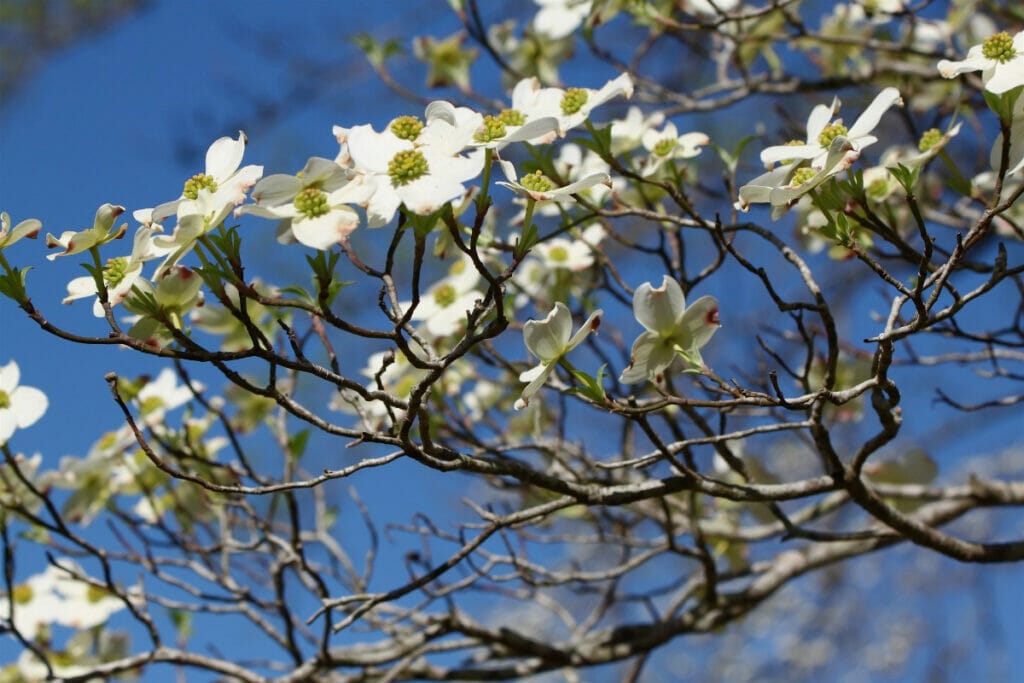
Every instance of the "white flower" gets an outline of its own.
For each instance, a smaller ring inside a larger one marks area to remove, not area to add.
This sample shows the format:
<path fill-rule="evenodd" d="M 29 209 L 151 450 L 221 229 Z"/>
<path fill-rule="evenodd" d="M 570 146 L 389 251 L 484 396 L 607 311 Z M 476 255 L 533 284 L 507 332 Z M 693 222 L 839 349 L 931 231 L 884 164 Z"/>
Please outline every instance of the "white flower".
<path fill-rule="evenodd" d="M 534 173 L 528 174 L 520 181 L 518 177 L 514 165 L 510 162 L 499 159 L 499 165 L 508 181 L 499 181 L 495 184 L 501 185 L 524 197 L 537 201 L 552 200 L 562 198 L 568 198 L 572 195 L 599 184 L 611 186 L 611 177 L 606 173 L 602 172 L 594 173 L 568 185 L 561 187 L 557 187 L 546 177 L 539 170 Z"/>
<path fill-rule="evenodd" d="M 673 159 L 689 159 L 699 155 L 703 146 L 710 144 L 710 138 L 705 133 L 695 132 L 679 135 L 676 127 L 672 122 L 668 122 L 660 133 L 651 127 L 642 134 L 642 145 L 651 153 L 641 173 L 645 177 L 653 175 L 667 161 Z"/>
<path fill-rule="evenodd" d="M 563 302 L 557 302 L 544 320 L 530 320 L 525 323 L 523 332 L 526 348 L 541 361 L 538 365 L 522 373 L 519 378 L 521 382 L 528 383 L 514 407 L 518 410 L 528 405 L 530 398 L 537 393 L 561 358 L 580 344 L 592 331 L 596 331 L 603 311 L 599 310 L 592 313 L 576 333 L 572 335 L 572 314 Z"/>
<path fill-rule="evenodd" d="M 720 16 L 723 12 L 728 12 L 736 8 L 740 4 L 740 0 L 682 0 L 683 9 L 693 14 L 711 17 Z"/>
<path fill-rule="evenodd" d="M 834 99 L 831 106 L 817 105 L 812 111 L 807 122 L 807 143 L 770 146 L 763 150 L 760 157 L 766 168 L 771 168 L 775 163 L 787 160 L 811 160 L 811 166 L 817 169 L 823 168 L 829 152 L 831 142 L 839 136 L 846 138 L 854 151 L 858 152 L 877 141 L 876 137 L 870 134 L 880 121 L 882 114 L 894 105 L 903 103 L 897 88 L 889 87 L 881 91 L 867 108 L 848 130 L 840 119 L 830 123 L 833 115 L 838 111 L 840 104 L 838 98 Z"/>
<path fill-rule="evenodd" d="M 0 368 L 0 445 L 5 444 L 17 429 L 27 428 L 40 419 L 47 409 L 48 403 L 46 395 L 38 389 L 19 385 L 20 373 L 17 363 L 13 360 Z"/>
<path fill-rule="evenodd" d="M 681 287 L 675 280 L 666 275 L 660 288 L 654 288 L 648 281 L 635 290 L 633 302 L 634 316 L 646 330 L 635 341 L 632 347 L 630 364 L 619 377 L 621 382 L 632 383 L 656 379 L 679 355 L 692 367 L 697 369 L 704 365 L 699 351 L 708 342 L 720 325 L 718 317 L 718 302 L 711 296 L 703 296 L 687 308 Z"/>
<path fill-rule="evenodd" d="M 425 321 L 424 325 L 427 332 L 436 337 L 446 337 L 459 331 L 465 325 L 467 312 L 474 308 L 477 300 L 483 297 L 475 288 L 480 276 L 468 256 L 452 265 L 448 276 L 433 285 L 422 295 L 411 319 L 415 321 Z M 407 309 L 412 303 L 404 302 L 402 308 Z"/>
<path fill-rule="evenodd" d="M 1016 87 L 1024 85 L 1024 30 L 1012 37 L 1006 32 L 995 33 L 982 43 L 969 49 L 966 59 L 959 61 L 941 60 L 936 67 L 944 78 L 953 78 L 961 74 L 976 71 L 982 71 L 982 79 L 985 89 L 994 94 L 1002 94 Z"/>
<path fill-rule="evenodd" d="M 467 192 L 464 183 L 478 176 L 482 170 L 484 159 L 482 148 L 463 156 L 462 151 L 473 144 L 474 137 L 483 125 L 483 116 L 464 107 L 457 108 L 447 103 L 435 102 L 427 107 L 425 124 L 414 117 L 406 116 L 395 119 L 384 132 L 378 133 L 369 125 L 356 126 L 349 130 L 347 138 L 348 148 L 355 169 L 373 177 L 375 184 L 367 205 L 368 227 L 380 227 L 391 221 L 400 205 L 417 214 L 429 214 Z"/>
<path fill-rule="evenodd" d="M 247 191 L 262 176 L 263 166 L 249 165 L 239 169 L 247 142 L 244 132 L 239 131 L 239 138 L 222 137 L 212 143 L 206 153 L 204 173 L 194 175 L 185 183 L 182 195 L 178 199 L 159 205 L 153 209 L 150 218 L 152 222 L 159 223 L 173 215 L 183 216 L 178 205 L 187 200 L 198 201 L 198 210 L 187 212 L 207 215 L 210 219 L 212 228 L 224 220 L 233 208 L 243 202 Z"/>
<path fill-rule="evenodd" d="M 534 0 L 535 3 L 541 7 L 533 21 L 534 30 L 542 37 L 553 40 L 564 38 L 573 33 L 589 14 L 592 6 L 592 0 Z"/>
<path fill-rule="evenodd" d="M 133 287 L 141 276 L 144 262 L 166 255 L 171 249 L 164 247 L 158 247 L 153 240 L 153 233 L 159 230 L 159 226 L 154 225 L 149 227 L 142 226 L 137 229 L 131 254 L 126 257 L 117 257 L 108 259 L 103 270 L 103 276 L 109 302 L 111 306 L 117 305 L 129 296 Z M 96 282 L 92 275 L 72 279 L 67 286 L 68 296 L 61 302 L 68 304 L 75 300 L 90 296 L 97 296 L 93 306 L 93 314 L 97 317 L 104 317 L 103 307 L 99 299 Z"/>
<path fill-rule="evenodd" d="M 107 203 L 100 206 L 95 214 L 93 227 L 82 231 L 65 231 L 58 237 L 48 233 L 46 237 L 47 247 L 52 248 L 61 247 L 64 251 L 47 255 L 48 260 L 54 260 L 59 256 L 73 255 L 116 239 L 122 238 L 127 230 L 127 222 L 115 228 L 116 219 L 126 210 L 123 206 L 118 206 Z"/>
<path fill-rule="evenodd" d="M 251 214 L 266 218 L 280 218 L 279 241 L 297 241 L 312 248 L 324 250 L 340 242 L 359 226 L 359 214 L 350 205 L 367 201 L 372 194 L 373 184 L 367 177 L 342 168 L 334 161 L 317 157 L 309 158 L 305 167 L 297 175 L 275 174 L 264 178 L 257 183 L 251 193 L 257 204 L 241 206 L 235 214 Z"/>
<path fill-rule="evenodd" d="M 849 168 L 859 157 L 859 151 L 853 149 L 846 137 L 839 136 L 831 141 L 824 164 L 820 169 L 794 162 L 773 169 L 759 176 L 740 188 L 735 208 L 741 211 L 747 211 L 751 203 L 769 203 L 772 207 L 771 218 L 775 220 L 785 213 L 795 200 L 814 189 L 835 175 Z"/>
<path fill-rule="evenodd" d="M 12 625 L 25 637 L 35 640 L 41 628 L 50 624 L 55 620 L 61 609 L 61 602 L 55 590 L 57 568 L 49 567 L 44 572 L 34 575 L 22 583 L 14 586 L 12 595 L 0 596 L 0 620 L 7 621 L 13 603 L 13 616 Z"/>
<path fill-rule="evenodd" d="M 597 90 L 582 88 L 572 88 L 565 90 L 558 88 L 540 88 L 540 84 L 535 78 L 527 79 L 517 85 L 513 92 L 513 107 L 528 120 L 547 117 L 556 117 L 559 122 L 559 131 L 563 135 L 569 130 L 581 124 L 589 118 L 590 112 L 598 106 L 620 95 L 630 98 L 633 91 L 633 81 L 628 73 L 623 73 Z"/>
<path fill-rule="evenodd" d="M 613 120 L 611 124 L 611 149 L 614 154 L 621 154 L 635 149 L 642 145 L 643 137 L 646 131 L 654 129 L 664 124 L 665 117 L 662 112 L 657 111 L 645 116 L 639 107 L 630 105 L 625 118 Z"/>

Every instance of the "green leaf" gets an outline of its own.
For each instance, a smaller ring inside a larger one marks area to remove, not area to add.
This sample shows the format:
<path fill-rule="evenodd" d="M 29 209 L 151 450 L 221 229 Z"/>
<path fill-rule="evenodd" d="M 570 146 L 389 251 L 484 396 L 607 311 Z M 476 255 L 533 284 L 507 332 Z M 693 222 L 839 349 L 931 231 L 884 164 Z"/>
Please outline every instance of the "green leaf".
<path fill-rule="evenodd" d="M 302 457 L 305 451 L 311 433 L 309 429 L 303 429 L 289 438 L 288 445 L 288 450 L 291 457 L 296 460 Z"/>

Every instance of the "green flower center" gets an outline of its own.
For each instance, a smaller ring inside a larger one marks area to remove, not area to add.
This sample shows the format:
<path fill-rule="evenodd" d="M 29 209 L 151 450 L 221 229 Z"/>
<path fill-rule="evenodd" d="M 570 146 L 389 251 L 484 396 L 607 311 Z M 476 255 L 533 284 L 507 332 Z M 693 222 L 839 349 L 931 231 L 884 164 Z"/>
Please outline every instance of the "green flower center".
<path fill-rule="evenodd" d="M 548 257 L 551 261 L 560 262 L 568 262 L 569 252 L 564 246 L 555 246 L 550 249 L 548 253 Z"/>
<path fill-rule="evenodd" d="M 482 128 L 475 133 L 474 138 L 477 142 L 489 142 L 504 137 L 507 132 L 505 123 L 498 117 L 489 115 L 484 118 L 484 124 Z"/>
<path fill-rule="evenodd" d="M 937 128 L 932 128 L 924 133 L 921 138 L 918 147 L 920 152 L 927 152 L 941 142 L 943 135 Z"/>
<path fill-rule="evenodd" d="M 991 36 L 983 43 L 982 50 L 982 54 L 987 58 L 1000 63 L 1005 63 L 1011 60 L 1016 56 L 1016 52 L 1013 46 L 1013 39 L 1008 32 L 1001 32 Z"/>
<path fill-rule="evenodd" d="M 216 191 L 218 186 L 213 177 L 207 174 L 196 174 L 189 179 L 185 184 L 183 194 L 187 198 L 193 200 L 197 200 L 200 190 L 205 189 L 209 190 L 211 193 Z"/>
<path fill-rule="evenodd" d="M 330 209 L 328 202 L 327 194 L 323 190 L 314 187 L 310 187 L 298 193 L 295 198 L 293 203 L 296 209 L 307 218 L 315 218 L 329 213 Z"/>
<path fill-rule="evenodd" d="M 0 409 L 4 409 L 9 408 L 11 404 L 10 397 L 8 393 L 0 389 Z"/>
<path fill-rule="evenodd" d="M 397 153 L 388 164 L 388 173 L 393 185 L 397 187 L 405 185 L 429 173 L 429 166 L 423 154 L 416 150 L 405 150 Z"/>
<path fill-rule="evenodd" d="M 424 127 L 424 124 L 419 119 L 414 116 L 401 116 L 392 121 L 390 125 L 390 130 L 398 138 L 411 141 L 416 140 Z"/>
<path fill-rule="evenodd" d="M 542 170 L 538 170 L 523 177 L 520 184 L 529 191 L 538 192 L 546 192 L 552 189 L 553 185 L 551 181 L 543 175 Z"/>
<path fill-rule="evenodd" d="M 790 185 L 795 187 L 802 185 L 813 178 L 817 172 L 812 168 L 808 167 L 804 167 L 797 170 L 793 175 L 791 179 Z"/>
<path fill-rule="evenodd" d="M 14 586 L 12 594 L 14 604 L 25 605 L 32 601 L 33 594 L 33 590 L 27 583 Z"/>
<path fill-rule="evenodd" d="M 820 133 L 818 140 L 819 144 L 824 147 L 828 147 L 835 138 L 847 134 L 848 130 L 843 124 L 838 122 L 829 125 Z"/>
<path fill-rule="evenodd" d="M 867 195 L 873 198 L 879 199 L 885 196 L 889 189 L 889 183 L 886 179 L 880 178 L 876 178 L 864 189 Z"/>
<path fill-rule="evenodd" d="M 116 257 L 107 259 L 104 269 L 104 279 L 110 287 L 115 287 L 122 282 L 127 273 L 128 257 Z"/>
<path fill-rule="evenodd" d="M 497 116 L 501 121 L 508 126 L 522 126 L 526 121 L 526 116 L 520 111 L 513 109 L 505 109 Z"/>
<path fill-rule="evenodd" d="M 454 303 L 457 297 L 457 293 L 453 285 L 446 283 L 439 286 L 434 290 L 433 297 L 436 304 L 443 308 L 450 306 Z"/>
<path fill-rule="evenodd" d="M 579 88 L 570 88 L 564 92 L 561 102 L 561 106 L 562 112 L 566 115 L 574 114 L 580 111 L 586 103 L 588 99 L 588 93 L 585 89 Z"/>
<path fill-rule="evenodd" d="M 654 147 L 653 152 L 656 156 L 667 157 L 673 151 L 677 144 L 677 140 L 673 138 L 666 138 L 657 142 Z"/>
<path fill-rule="evenodd" d="M 109 594 L 106 590 L 90 585 L 86 592 L 86 598 L 88 602 L 94 604 L 109 596 Z"/>

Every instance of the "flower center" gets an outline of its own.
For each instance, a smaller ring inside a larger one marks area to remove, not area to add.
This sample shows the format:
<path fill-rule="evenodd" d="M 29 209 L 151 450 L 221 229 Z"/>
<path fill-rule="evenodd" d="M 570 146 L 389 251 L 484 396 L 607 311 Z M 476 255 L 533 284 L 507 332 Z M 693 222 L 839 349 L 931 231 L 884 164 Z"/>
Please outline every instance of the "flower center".
<path fill-rule="evenodd" d="M 315 218 L 327 214 L 330 210 L 328 203 L 327 195 L 323 190 L 314 187 L 310 187 L 298 193 L 295 198 L 293 203 L 296 209 L 307 218 Z"/>
<path fill-rule="evenodd" d="M 109 596 L 108 592 L 95 586 L 89 585 L 86 594 L 87 602 L 95 604 Z"/>
<path fill-rule="evenodd" d="M 216 191 L 218 186 L 213 177 L 205 173 L 203 174 L 197 174 L 193 176 L 185 183 L 183 194 L 186 198 L 193 200 L 197 200 L 200 190 L 205 189 L 210 191 L 211 193 Z"/>
<path fill-rule="evenodd" d="M 942 140 L 942 133 L 936 128 L 932 128 L 924 133 L 921 138 L 918 147 L 920 152 L 926 152 L 930 150 Z"/>
<path fill-rule="evenodd" d="M 484 124 L 482 128 L 475 133 L 474 138 L 477 142 L 489 142 L 503 137 L 507 134 L 506 125 L 499 117 L 489 115 L 484 118 Z"/>
<path fill-rule="evenodd" d="M 104 269 L 104 278 L 110 287 L 115 287 L 122 282 L 127 273 L 128 257 L 116 257 L 107 259 Z"/>
<path fill-rule="evenodd" d="M 883 178 L 875 178 L 865 189 L 866 194 L 873 198 L 880 199 L 886 196 L 889 189 L 889 184 L 887 180 Z"/>
<path fill-rule="evenodd" d="M 436 304 L 443 308 L 450 306 L 454 303 L 457 297 L 457 293 L 455 289 L 451 284 L 447 283 L 440 285 L 434 290 L 433 297 Z"/>
<path fill-rule="evenodd" d="M 569 255 L 568 250 L 562 246 L 555 246 L 550 249 L 548 253 L 548 257 L 551 261 L 558 262 L 567 262 Z"/>
<path fill-rule="evenodd" d="M 551 181 L 543 175 L 542 171 L 538 169 L 535 173 L 527 174 L 521 181 L 521 185 L 528 190 L 535 192 L 546 192 L 552 189 L 553 185 Z"/>
<path fill-rule="evenodd" d="M 586 103 L 588 99 L 588 94 L 586 90 L 581 88 L 570 88 L 564 92 L 561 102 L 561 108 L 564 114 L 569 115 L 574 114 L 580 111 Z"/>
<path fill-rule="evenodd" d="M 837 122 L 827 126 L 820 134 L 818 140 L 819 144 L 824 147 L 828 147 L 835 138 L 847 134 L 848 130 L 842 123 Z"/>
<path fill-rule="evenodd" d="M 8 393 L 0 389 L 0 409 L 6 409 L 10 407 L 11 403 L 10 398 Z"/>
<path fill-rule="evenodd" d="M 804 167 L 797 170 L 793 175 L 791 179 L 790 185 L 794 187 L 799 186 L 810 180 L 816 175 L 816 171 L 812 168 L 808 167 Z"/>
<path fill-rule="evenodd" d="M 505 109 L 497 116 L 501 121 L 508 126 L 522 126 L 526 121 L 526 116 L 521 112 L 515 109 Z"/>
<path fill-rule="evenodd" d="M 429 166 L 423 154 L 416 150 L 405 150 L 397 153 L 388 164 L 388 174 L 394 186 L 403 186 L 429 173 Z"/>
<path fill-rule="evenodd" d="M 667 157 L 673 150 L 676 146 L 677 140 L 673 138 L 666 138 L 657 142 L 654 146 L 653 153 L 658 156 Z"/>
<path fill-rule="evenodd" d="M 401 139 L 412 141 L 417 139 L 424 126 L 420 120 L 414 116 L 402 116 L 393 120 L 390 126 L 390 130 L 397 137 Z"/>
<path fill-rule="evenodd" d="M 14 586 L 12 595 L 14 603 L 24 605 L 32 601 L 33 593 L 33 589 L 27 584 L 22 584 Z"/>
<path fill-rule="evenodd" d="M 1013 46 L 1013 39 L 1008 32 L 1001 32 L 991 36 L 983 43 L 982 50 L 983 56 L 1000 63 L 1005 63 L 1011 60 L 1016 56 L 1016 52 Z"/>

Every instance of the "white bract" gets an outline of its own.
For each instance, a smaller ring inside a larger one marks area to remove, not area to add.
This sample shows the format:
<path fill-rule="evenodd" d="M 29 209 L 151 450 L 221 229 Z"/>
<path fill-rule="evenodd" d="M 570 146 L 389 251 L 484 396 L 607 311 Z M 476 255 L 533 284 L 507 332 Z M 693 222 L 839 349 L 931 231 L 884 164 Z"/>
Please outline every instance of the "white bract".
<path fill-rule="evenodd" d="M 47 409 L 48 403 L 46 395 L 38 389 L 19 385 L 20 373 L 17 363 L 13 360 L 0 368 L 0 446 L 6 443 L 17 429 L 27 428 L 40 419 Z"/>
<path fill-rule="evenodd" d="M 538 365 L 520 374 L 519 381 L 528 383 L 514 407 L 518 410 L 527 406 L 531 397 L 537 393 L 562 357 L 582 343 L 590 333 L 597 330 L 603 311 L 599 310 L 592 313 L 576 333 L 572 335 L 572 314 L 564 303 L 556 302 L 555 306 L 543 320 L 530 320 L 525 323 L 523 332 L 526 348 L 540 361 Z"/>
<path fill-rule="evenodd" d="M 631 384 L 656 379 L 668 368 L 677 357 L 682 357 L 691 368 L 698 369 L 704 365 L 700 350 L 708 342 L 720 325 L 718 315 L 718 304 L 715 298 L 708 296 L 701 297 L 687 308 L 681 286 L 666 274 L 660 287 L 654 288 L 648 281 L 636 289 L 633 300 L 634 316 L 646 330 L 635 341 L 632 347 L 630 364 L 620 376 L 620 381 Z"/>
<path fill-rule="evenodd" d="M 558 120 L 560 133 L 564 135 L 569 130 L 581 124 L 588 119 L 591 111 L 598 106 L 620 95 L 629 98 L 633 92 L 633 81 L 628 73 L 623 73 L 597 90 L 582 88 L 570 88 L 566 90 L 552 87 L 542 89 L 536 79 L 529 79 L 517 85 L 513 92 L 513 108 L 522 113 L 526 120 L 548 117 L 554 117 Z"/>
<path fill-rule="evenodd" d="M 940 60 L 937 67 L 943 78 L 953 78 L 962 74 L 981 70 L 981 76 L 985 89 L 994 94 L 1002 94 L 1016 87 L 1024 85 L 1024 30 L 1011 37 L 1007 32 L 996 33 L 980 44 L 970 48 L 966 58 L 961 61 Z"/>
<path fill-rule="evenodd" d="M 838 137 L 844 137 L 854 151 L 859 152 L 878 140 L 870 133 L 878 124 L 882 116 L 890 107 L 903 103 L 897 88 L 889 87 L 880 92 L 868 107 L 848 130 L 841 119 L 830 121 L 839 108 L 840 102 L 835 98 L 831 106 L 818 105 L 813 108 L 807 122 L 807 138 L 805 143 L 799 143 L 771 146 L 761 151 L 760 159 L 767 169 L 779 162 L 790 160 L 811 160 L 811 165 L 818 170 L 824 166 L 829 153 L 831 143 Z"/>
<path fill-rule="evenodd" d="M 12 230 L 10 216 L 5 211 L 0 214 L 0 251 L 25 237 L 34 238 L 38 235 L 42 227 L 41 222 L 37 219 L 26 219 L 18 223 Z"/>
<path fill-rule="evenodd" d="M 127 223 L 115 227 L 116 220 L 126 209 L 122 206 L 118 206 L 107 203 L 99 207 L 95 215 L 93 227 L 82 231 L 65 231 L 58 237 L 48 233 L 46 237 L 46 243 L 49 248 L 63 247 L 63 251 L 48 255 L 47 259 L 52 261 L 59 256 L 73 255 L 123 237 L 127 230 Z"/>
<path fill-rule="evenodd" d="M 534 18 L 533 23 L 534 28 L 537 33 L 547 39 L 556 40 L 570 36 L 589 14 L 592 6 L 592 0 L 533 0 L 541 8 Z"/>

